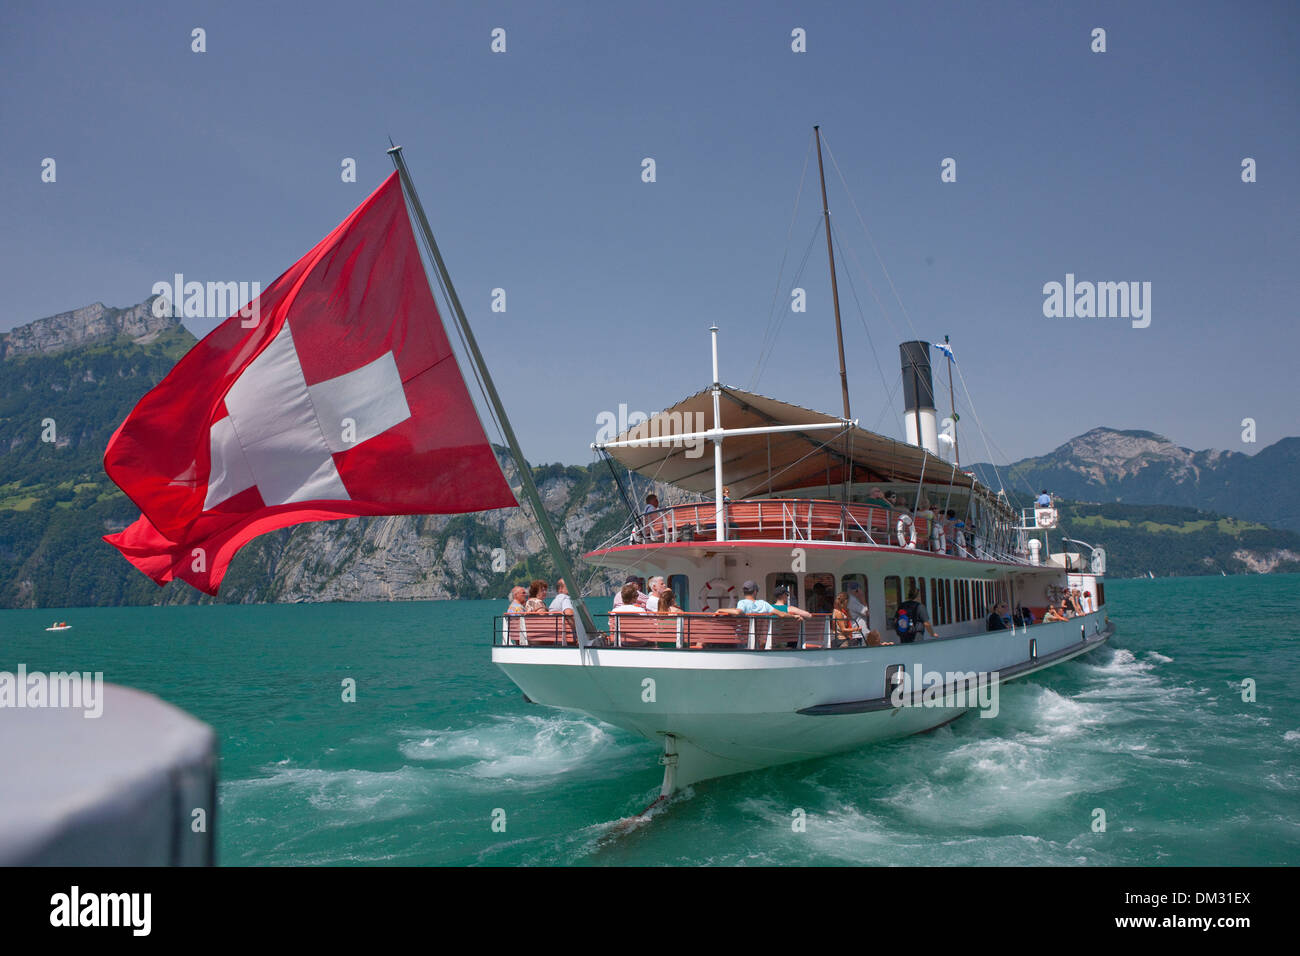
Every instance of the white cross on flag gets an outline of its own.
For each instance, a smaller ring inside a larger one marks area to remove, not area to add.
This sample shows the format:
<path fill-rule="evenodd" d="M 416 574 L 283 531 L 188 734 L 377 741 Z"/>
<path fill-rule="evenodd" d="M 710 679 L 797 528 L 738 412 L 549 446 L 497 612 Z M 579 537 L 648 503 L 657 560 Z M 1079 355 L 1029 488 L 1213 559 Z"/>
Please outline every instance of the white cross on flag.
<path fill-rule="evenodd" d="M 256 535 L 302 522 L 368 515 L 462 513 L 517 505 L 479 422 L 432 297 L 411 229 L 396 172 L 351 215 L 259 297 L 253 329 L 239 313 L 229 318 L 183 357 L 163 381 L 139 402 L 109 442 L 103 461 L 108 474 L 142 510 L 142 518 L 122 532 L 104 538 L 160 585 L 176 577 L 215 595 L 235 552 Z"/>

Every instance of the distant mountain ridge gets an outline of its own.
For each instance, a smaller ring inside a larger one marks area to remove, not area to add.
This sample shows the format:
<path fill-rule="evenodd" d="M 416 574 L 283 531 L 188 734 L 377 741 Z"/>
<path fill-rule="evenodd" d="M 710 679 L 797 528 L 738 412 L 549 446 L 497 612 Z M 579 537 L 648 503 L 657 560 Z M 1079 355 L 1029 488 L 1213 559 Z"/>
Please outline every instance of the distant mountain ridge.
<path fill-rule="evenodd" d="M 125 309 L 109 308 L 101 302 L 39 319 L 0 335 L 0 360 L 39 354 L 55 354 L 65 350 L 108 341 L 124 336 L 135 344 L 143 345 L 153 341 L 158 335 L 181 326 L 178 318 L 154 316 L 152 308 L 155 297 L 151 296 L 143 302 Z"/>
<path fill-rule="evenodd" d="M 125 310 L 97 304 L 28 323 L 0 339 L 0 607 L 55 607 L 206 602 L 212 600 L 179 582 L 159 589 L 99 538 L 134 521 L 139 511 L 103 474 L 102 457 L 107 440 L 136 403 L 196 341 L 176 319 L 153 317 L 151 299 Z M 1190 452 L 1151 432 L 1092 429 L 1045 456 L 1016 464 L 1031 486 L 1103 505 L 1065 506 L 1065 529 L 1107 549 L 1114 575 L 1281 571 L 1300 570 L 1300 536 L 1179 508 L 1136 504 L 1139 490 L 1154 496 L 1182 495 L 1193 508 L 1213 508 L 1214 497 L 1265 486 L 1264 501 L 1288 502 L 1300 439 L 1286 439 L 1252 457 L 1230 452 Z M 228 602 L 356 601 L 502 597 L 512 583 L 553 574 L 528 508 L 453 516 L 393 516 L 301 525 L 256 538 L 235 557 L 219 599 Z M 532 473 L 564 547 L 575 558 L 617 534 L 629 515 L 613 476 L 604 466 L 535 466 Z M 611 593 L 620 573 L 578 565 L 577 578 L 590 593 Z M 635 479 L 632 501 L 654 488 L 666 505 L 686 498 L 683 492 Z M 511 485 L 519 484 L 515 466 L 499 448 L 498 458 Z M 1005 486 L 1025 492 L 1025 483 L 1003 468 Z M 1276 508 L 1265 508 L 1259 524 L 1278 525 Z M 1214 509 L 1243 518 L 1247 511 L 1220 506 Z"/>
<path fill-rule="evenodd" d="M 1300 438 L 1286 437 L 1252 455 L 1222 450 L 1191 451 L 1154 432 L 1097 427 L 1062 444 L 1047 455 L 1026 459 L 995 469 L 985 462 L 971 467 L 983 482 L 1024 499 L 1044 488 L 1071 500 L 1192 507 L 1256 521 L 1300 532 L 1300 503 L 1293 492 L 1300 478 Z"/>

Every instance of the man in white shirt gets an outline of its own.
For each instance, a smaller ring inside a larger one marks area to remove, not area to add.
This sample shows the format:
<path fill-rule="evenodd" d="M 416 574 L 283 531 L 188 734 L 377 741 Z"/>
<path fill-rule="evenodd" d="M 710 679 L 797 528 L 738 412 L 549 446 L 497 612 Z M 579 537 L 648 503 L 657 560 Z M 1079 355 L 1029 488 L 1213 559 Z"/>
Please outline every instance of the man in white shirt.
<path fill-rule="evenodd" d="M 665 584 L 663 576 L 655 576 L 649 579 L 648 584 L 650 592 L 646 600 L 645 608 L 647 612 L 656 613 L 658 609 L 659 597 L 665 589 Z"/>
<path fill-rule="evenodd" d="M 848 596 L 848 611 L 850 616 L 859 628 L 859 634 L 865 635 L 870 631 L 869 622 L 869 607 L 864 603 L 861 582 L 854 580 L 845 585 Z"/>
<path fill-rule="evenodd" d="M 573 616 L 574 610 L 572 602 L 568 594 L 566 584 L 563 579 L 559 579 L 556 586 L 557 593 L 549 607 L 550 614 L 561 614 Z"/>

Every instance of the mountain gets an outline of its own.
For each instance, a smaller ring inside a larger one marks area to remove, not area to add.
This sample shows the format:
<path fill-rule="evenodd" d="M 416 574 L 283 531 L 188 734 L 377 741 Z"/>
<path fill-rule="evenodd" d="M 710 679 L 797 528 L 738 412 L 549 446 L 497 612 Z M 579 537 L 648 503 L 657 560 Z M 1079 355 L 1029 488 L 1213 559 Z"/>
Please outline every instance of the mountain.
<path fill-rule="evenodd" d="M 1285 438 L 1251 456 L 1231 451 L 1190 451 L 1153 432 L 1099 427 L 1068 441 L 1045 456 L 1024 459 L 996 470 L 985 462 L 972 468 L 989 487 L 1003 488 L 1024 501 L 1044 488 L 1064 498 L 1083 501 L 1182 506 L 1212 511 L 1300 532 L 1300 503 L 1292 492 L 1300 475 L 1300 438 Z"/>
<path fill-rule="evenodd" d="M 102 472 L 103 447 L 136 402 L 196 340 L 173 318 L 155 318 L 148 300 L 127 310 L 95 305 L 39 320 L 0 337 L 0 551 L 0 607 L 63 607 L 95 605 L 209 603 L 212 599 L 176 581 L 159 590 L 100 538 L 135 521 L 139 511 Z M 243 548 L 231 565 L 219 601 L 236 603 L 502 597 L 511 584 L 539 576 L 555 577 L 527 507 L 469 515 L 379 517 L 303 525 L 262 536 Z M 1124 503 L 1064 505 L 1064 529 L 1106 549 L 1114 576 L 1300 570 L 1300 535 L 1268 528 L 1276 508 L 1254 523 L 1162 503 L 1139 504 L 1124 490 Z M 1151 433 L 1094 429 L 1047 456 L 1021 464 L 1031 484 L 1095 501 L 1107 489 L 1143 487 L 1156 497 L 1198 488 L 1219 492 L 1255 481 L 1272 490 L 1261 496 L 1277 505 L 1289 499 L 1277 490 L 1294 471 L 1295 439 L 1280 442 L 1251 459 L 1235 453 L 1190 453 Z M 553 464 L 531 469 L 546 507 L 572 559 L 617 534 L 629 512 L 614 477 L 603 465 L 582 467 Z M 586 592 L 611 594 L 620 576 L 577 563 L 575 570 Z M 667 505 L 687 499 L 682 492 L 636 478 L 630 493 L 635 503 L 652 487 Z M 503 450 L 496 450 L 507 478 L 517 487 L 518 472 Z"/>

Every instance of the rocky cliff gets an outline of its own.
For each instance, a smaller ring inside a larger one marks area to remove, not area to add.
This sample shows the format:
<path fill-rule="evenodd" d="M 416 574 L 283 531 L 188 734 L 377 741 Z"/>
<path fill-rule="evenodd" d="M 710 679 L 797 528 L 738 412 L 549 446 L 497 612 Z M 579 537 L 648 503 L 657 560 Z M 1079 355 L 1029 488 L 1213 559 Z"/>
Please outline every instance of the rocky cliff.
<path fill-rule="evenodd" d="M 0 360 L 38 354 L 50 354 L 125 337 L 138 346 L 153 342 L 161 333 L 178 328 L 180 321 L 169 316 L 162 318 L 153 315 L 153 296 L 143 302 L 126 309 L 110 308 L 99 302 L 77 309 L 36 320 L 6 333 L 0 333 Z"/>

